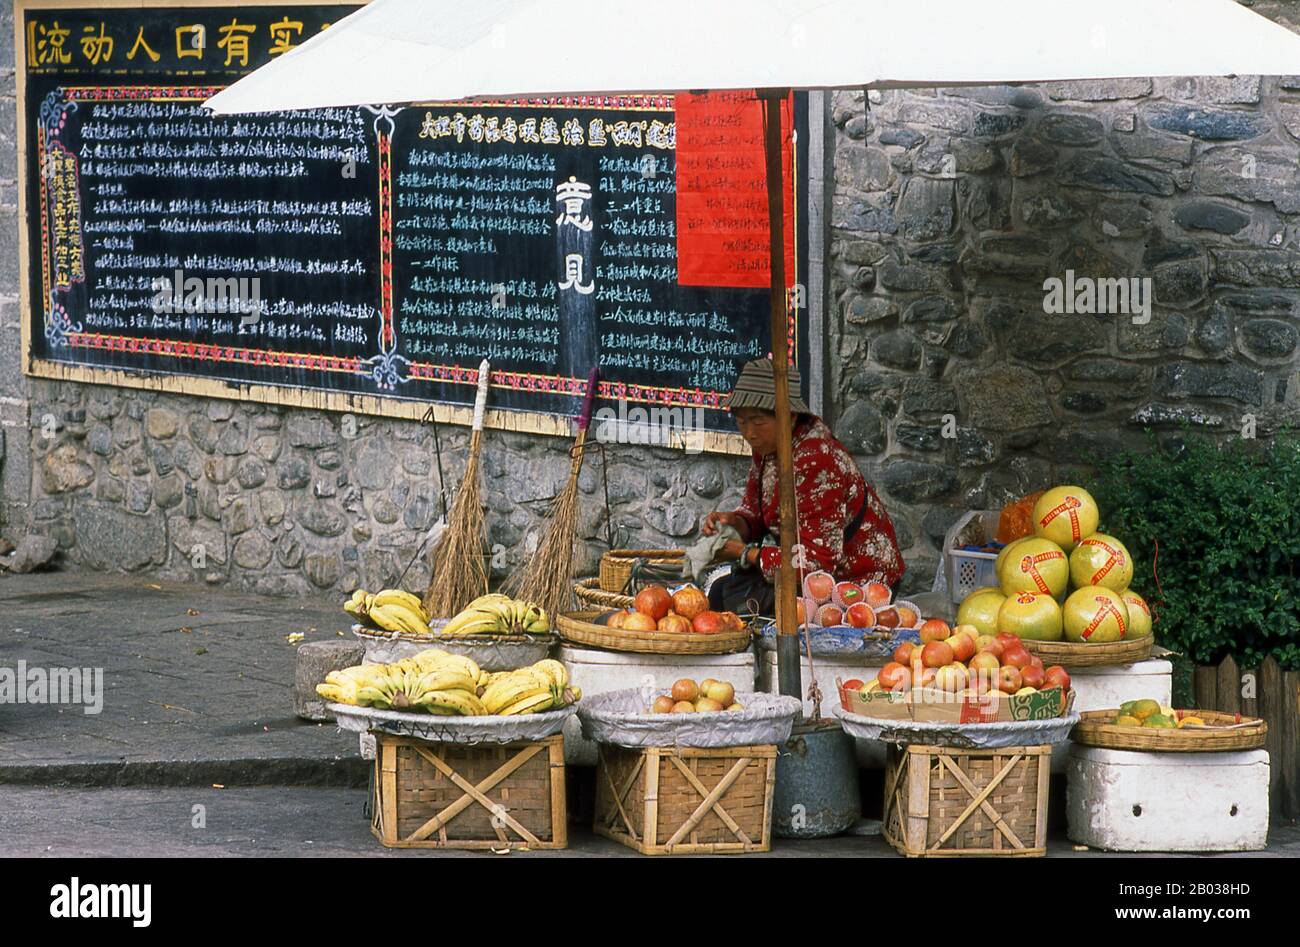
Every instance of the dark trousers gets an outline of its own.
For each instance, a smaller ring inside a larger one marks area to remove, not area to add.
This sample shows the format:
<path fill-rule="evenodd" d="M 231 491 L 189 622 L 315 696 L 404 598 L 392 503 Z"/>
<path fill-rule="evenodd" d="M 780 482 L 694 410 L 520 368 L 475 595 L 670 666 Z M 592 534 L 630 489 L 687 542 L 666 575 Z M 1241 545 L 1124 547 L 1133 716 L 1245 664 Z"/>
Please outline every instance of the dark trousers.
<path fill-rule="evenodd" d="M 773 585 L 765 580 L 761 572 L 756 569 L 747 571 L 735 571 L 719 578 L 712 584 L 709 593 L 710 608 L 715 611 L 729 611 L 747 615 L 756 613 L 761 616 L 775 617 L 775 590 Z"/>

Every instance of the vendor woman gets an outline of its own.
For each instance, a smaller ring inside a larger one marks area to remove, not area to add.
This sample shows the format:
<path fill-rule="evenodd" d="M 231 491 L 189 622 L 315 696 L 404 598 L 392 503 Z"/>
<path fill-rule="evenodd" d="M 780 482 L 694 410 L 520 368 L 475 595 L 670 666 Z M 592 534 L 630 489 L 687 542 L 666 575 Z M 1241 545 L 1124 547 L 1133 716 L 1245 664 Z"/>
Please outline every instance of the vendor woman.
<path fill-rule="evenodd" d="M 905 571 L 891 519 L 843 445 L 799 397 L 800 373 L 791 367 L 789 378 L 797 536 L 807 555 L 808 571 L 824 570 L 840 581 L 880 581 L 893 587 Z M 761 359 L 745 364 L 726 405 L 753 454 L 742 504 L 736 511 L 710 513 L 704 522 L 703 533 L 715 537 L 721 527 L 730 526 L 741 536 L 722 545 L 716 558 L 737 563 L 731 574 L 715 580 L 709 594 L 714 610 L 741 611 L 750 599 L 758 603 L 760 613 L 773 614 L 775 598 L 773 583 L 780 560 L 776 405 L 774 377 L 771 360 Z"/>

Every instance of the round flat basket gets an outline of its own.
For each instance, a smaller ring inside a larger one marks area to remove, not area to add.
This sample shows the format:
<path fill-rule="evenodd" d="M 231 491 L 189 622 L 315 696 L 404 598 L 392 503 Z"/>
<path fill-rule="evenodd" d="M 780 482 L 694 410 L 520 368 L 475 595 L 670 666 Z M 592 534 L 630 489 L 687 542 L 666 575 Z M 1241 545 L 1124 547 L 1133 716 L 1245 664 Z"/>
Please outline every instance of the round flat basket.
<path fill-rule="evenodd" d="M 743 710 L 704 713 L 655 714 L 645 712 L 655 695 L 642 689 L 625 689 L 598 694 L 582 701 L 578 711 L 585 738 L 598 742 L 632 748 L 647 747 L 683 747 L 706 748 L 783 744 L 789 739 L 796 717 L 802 711 L 801 702 L 791 697 L 754 693 L 737 693 L 734 698 L 743 706 Z"/>
<path fill-rule="evenodd" d="M 377 630 L 354 623 L 352 633 L 366 645 L 365 662 L 370 663 L 392 663 L 431 648 L 438 648 L 447 652 L 469 657 L 487 671 L 506 671 L 533 664 L 546 658 L 559 639 L 556 634 L 538 635 L 488 635 L 420 636 Z"/>
<path fill-rule="evenodd" d="M 652 566 L 680 567 L 685 552 L 680 549 L 619 549 L 609 551 L 602 556 L 599 569 L 599 587 L 605 591 L 613 593 L 626 593 L 633 575 L 634 569 L 638 562 Z"/>
<path fill-rule="evenodd" d="M 1124 665 L 1146 660 L 1154 648 L 1154 638 L 1148 635 L 1140 638 L 1102 643 L 1084 643 L 1057 641 L 1041 641 L 1022 639 L 1023 646 L 1033 655 L 1037 655 L 1047 667 L 1056 664 L 1069 668 Z"/>
<path fill-rule="evenodd" d="M 749 647 L 752 635 L 748 627 L 738 632 L 726 632 L 710 635 L 690 633 L 640 632 L 611 629 L 594 621 L 601 613 L 597 611 L 581 611 L 561 614 L 556 617 L 556 627 L 561 637 L 572 643 L 622 652 L 661 654 L 726 654 L 741 651 Z"/>
<path fill-rule="evenodd" d="M 461 744 L 508 743 L 520 740 L 541 740 L 561 732 L 566 722 L 576 711 L 576 704 L 543 713 L 506 716 L 443 716 L 424 713 L 410 713 L 333 703 L 329 703 L 326 708 L 335 715 L 340 729 L 358 732 L 377 731 L 394 735 L 414 737 L 432 742 Z"/>
<path fill-rule="evenodd" d="M 855 738 L 899 744 L 909 744 L 967 749 L 991 749 L 1007 747 L 1062 744 L 1070 738 L 1071 729 L 1081 720 L 1078 713 L 1042 720 L 961 724 L 875 718 L 848 712 L 837 706 L 832 709 L 846 733 Z"/>
<path fill-rule="evenodd" d="M 575 598 L 584 609 L 631 609 L 634 604 L 634 596 L 604 591 L 601 587 L 601 580 L 598 576 L 578 581 L 574 586 L 574 592 Z"/>
<path fill-rule="evenodd" d="M 1085 711 L 1071 735 L 1072 741 L 1083 745 L 1107 749 L 1160 752 L 1223 752 L 1264 748 L 1268 725 L 1261 719 L 1212 711 L 1191 710 L 1177 711 L 1178 717 L 1195 716 L 1203 720 L 1207 726 L 1172 729 L 1117 726 L 1113 722 L 1118 710 Z"/>

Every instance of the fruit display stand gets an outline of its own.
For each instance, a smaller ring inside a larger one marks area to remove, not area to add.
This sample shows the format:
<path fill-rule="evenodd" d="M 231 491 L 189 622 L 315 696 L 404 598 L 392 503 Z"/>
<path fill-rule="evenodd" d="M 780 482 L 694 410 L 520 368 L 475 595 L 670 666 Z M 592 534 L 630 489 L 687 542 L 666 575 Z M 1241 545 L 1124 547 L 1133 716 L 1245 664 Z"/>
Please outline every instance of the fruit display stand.
<path fill-rule="evenodd" d="M 430 648 L 438 648 L 454 654 L 460 654 L 470 658 L 487 671 L 502 671 L 534 663 L 547 657 L 559 638 L 555 635 L 508 635 L 422 636 L 396 632 L 388 632 L 355 624 L 351 628 L 355 637 L 364 644 L 366 663 L 392 663 Z"/>
<path fill-rule="evenodd" d="M 1012 856 L 1045 856 L 1048 800 L 1052 745 L 1061 743 L 1079 717 L 1068 712 L 1070 698 L 1055 694 L 1056 706 L 1047 707 L 1048 695 L 1038 694 L 1015 705 L 1016 714 L 1064 710 L 1065 715 L 1027 721 L 962 723 L 966 711 L 960 706 L 933 706 L 934 713 L 953 718 L 943 722 L 900 717 L 892 720 L 870 717 L 838 707 L 834 711 L 847 733 L 859 737 L 886 743 L 883 835 L 900 854 L 910 857 Z M 918 705 L 907 712 L 924 714 L 925 708 Z"/>
<path fill-rule="evenodd" d="M 556 620 L 556 627 L 562 638 L 571 643 L 623 652 L 650 654 L 693 655 L 725 654 L 745 650 L 750 646 L 752 635 L 748 628 L 732 631 L 722 631 L 715 634 L 702 634 L 690 632 L 641 631 L 610 628 L 595 621 L 604 613 L 594 610 L 560 614 Z"/>
<path fill-rule="evenodd" d="M 593 697 L 580 712 L 585 735 L 600 744 L 594 831 L 647 855 L 728 854 L 770 851 L 777 745 L 788 741 L 798 709 L 797 699 L 748 693 L 735 695 L 745 709 L 731 713 L 667 714 L 645 713 L 644 695 L 634 688 Z"/>
<path fill-rule="evenodd" d="M 1172 693 L 1172 664 L 1163 657 L 1126 665 L 1071 668 L 1071 684 L 1075 694 L 1073 709 L 1079 712 L 1115 707 L 1129 700 L 1152 697 L 1162 704 L 1169 704 Z M 889 658 L 863 658 L 819 656 L 814 655 L 815 676 L 806 658 L 802 659 L 802 679 L 806 684 L 815 678 L 825 700 L 834 703 L 838 681 L 856 679 L 864 681 L 872 680 Z M 886 765 L 886 744 L 870 739 L 855 739 L 857 761 L 862 768 L 880 769 Z M 766 693 L 777 693 L 776 655 L 770 651 L 760 654 L 757 688 Z M 1051 768 L 1053 773 L 1065 773 L 1067 764 L 1068 744 L 1060 744 L 1053 749 Z M 804 700 L 805 714 L 812 714 L 812 701 Z"/>
<path fill-rule="evenodd" d="M 373 833 L 386 847 L 444 849 L 560 849 L 568 845 L 563 727 L 575 708 L 518 717 L 442 717 L 334 704 L 329 705 L 345 729 L 366 729 L 377 742 L 371 804 Z"/>
<path fill-rule="evenodd" d="M 655 690 L 661 690 L 677 678 L 714 679 L 730 683 L 738 693 L 754 689 L 755 658 L 752 650 L 716 655 L 689 655 L 626 653 L 591 648 L 565 643 L 558 649 L 557 658 L 568 668 L 571 682 L 580 687 L 586 699 L 613 691 L 639 689 L 647 696 L 644 703 L 649 704 Z M 596 766 L 598 761 L 597 744 L 584 738 L 579 720 L 573 718 L 567 722 L 564 730 L 566 760 L 571 765 Z"/>
<path fill-rule="evenodd" d="M 1084 714 L 1070 749 L 1067 773 L 1067 821 L 1069 838 L 1083 845 L 1110 851 L 1224 852 L 1261 850 L 1266 847 L 1269 818 L 1269 756 L 1262 748 L 1267 729 L 1262 721 L 1205 711 L 1184 711 L 1205 720 L 1207 728 L 1159 729 L 1114 726 L 1115 710 Z"/>

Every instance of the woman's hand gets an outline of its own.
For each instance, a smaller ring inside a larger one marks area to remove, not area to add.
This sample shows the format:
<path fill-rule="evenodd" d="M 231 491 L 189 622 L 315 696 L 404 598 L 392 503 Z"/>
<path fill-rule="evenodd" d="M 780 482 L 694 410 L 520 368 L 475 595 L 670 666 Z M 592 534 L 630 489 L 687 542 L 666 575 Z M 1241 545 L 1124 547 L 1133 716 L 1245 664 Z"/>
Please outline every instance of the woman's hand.
<path fill-rule="evenodd" d="M 744 537 L 747 531 L 747 523 L 738 515 L 732 512 L 716 511 L 706 516 L 702 529 L 704 535 L 711 536 L 716 534 L 720 526 L 730 526 L 735 529 Z"/>

